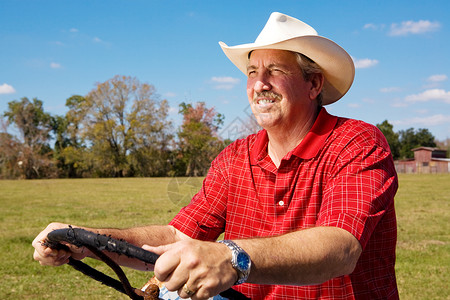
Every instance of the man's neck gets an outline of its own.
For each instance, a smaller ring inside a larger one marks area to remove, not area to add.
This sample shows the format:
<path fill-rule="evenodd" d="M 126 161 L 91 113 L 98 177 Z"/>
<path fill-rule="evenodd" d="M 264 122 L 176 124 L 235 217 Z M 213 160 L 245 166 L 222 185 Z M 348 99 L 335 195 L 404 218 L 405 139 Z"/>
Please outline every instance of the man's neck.
<path fill-rule="evenodd" d="M 281 138 L 277 139 L 269 135 L 268 150 L 268 154 L 278 169 L 284 156 L 291 151 L 300 144 L 304 137 L 304 136 L 296 138 L 287 138 L 285 139 Z"/>
<path fill-rule="evenodd" d="M 287 128 L 267 129 L 268 139 L 269 139 L 268 146 L 268 154 L 278 169 L 279 165 L 280 167 L 281 161 L 285 155 L 291 151 L 300 144 L 303 139 L 311 129 L 314 123 L 317 118 L 318 112 L 308 120 L 302 124 L 297 124 L 291 128 Z"/>

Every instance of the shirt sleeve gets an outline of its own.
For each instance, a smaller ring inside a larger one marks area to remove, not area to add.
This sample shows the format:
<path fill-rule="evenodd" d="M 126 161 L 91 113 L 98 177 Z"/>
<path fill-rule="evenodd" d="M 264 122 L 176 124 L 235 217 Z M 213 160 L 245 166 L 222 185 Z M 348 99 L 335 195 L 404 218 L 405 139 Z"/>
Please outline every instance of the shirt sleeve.
<path fill-rule="evenodd" d="M 317 226 L 333 226 L 347 230 L 357 238 L 364 249 L 376 226 L 385 215 L 388 210 L 393 210 L 395 194 L 398 186 L 396 173 L 388 145 L 381 133 L 374 129 L 371 134 L 362 134 L 354 138 L 345 146 L 339 154 L 331 175 L 331 179 L 327 182 L 324 192 L 322 203 L 317 222 Z M 373 134 L 375 131 L 375 139 Z"/>
<path fill-rule="evenodd" d="M 192 198 L 191 203 L 182 209 L 169 224 L 184 233 L 193 238 L 201 240 L 208 240 L 212 241 L 217 239 L 224 230 L 225 226 L 228 191 L 228 182 L 226 174 L 226 150 L 224 150 L 212 163 L 207 175 L 203 182 L 202 187 L 198 193 Z"/>

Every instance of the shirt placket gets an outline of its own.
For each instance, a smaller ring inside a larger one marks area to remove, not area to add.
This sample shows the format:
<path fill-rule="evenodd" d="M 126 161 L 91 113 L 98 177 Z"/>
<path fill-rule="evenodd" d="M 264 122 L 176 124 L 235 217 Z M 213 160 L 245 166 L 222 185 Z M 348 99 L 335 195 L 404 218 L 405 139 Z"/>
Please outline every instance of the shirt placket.
<path fill-rule="evenodd" d="M 291 190 L 290 183 L 292 174 L 287 168 L 281 165 L 277 172 L 275 184 L 274 195 L 274 203 L 277 217 L 282 217 L 286 212 L 289 206 L 290 198 L 290 188 Z"/>

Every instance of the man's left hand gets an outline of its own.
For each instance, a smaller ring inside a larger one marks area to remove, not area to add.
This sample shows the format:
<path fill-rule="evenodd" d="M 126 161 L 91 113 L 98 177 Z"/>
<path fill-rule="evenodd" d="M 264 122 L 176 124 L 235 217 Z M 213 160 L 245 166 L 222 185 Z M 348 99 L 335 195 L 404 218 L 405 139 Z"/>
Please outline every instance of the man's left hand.
<path fill-rule="evenodd" d="M 154 272 L 157 279 L 164 283 L 165 287 L 170 291 L 177 291 L 181 298 L 202 299 L 208 299 L 231 287 L 237 279 L 237 273 L 231 265 L 231 251 L 224 245 L 219 243 L 199 241 L 191 238 L 166 245 L 155 247 L 144 245 L 143 248 L 160 255 L 155 265 Z"/>

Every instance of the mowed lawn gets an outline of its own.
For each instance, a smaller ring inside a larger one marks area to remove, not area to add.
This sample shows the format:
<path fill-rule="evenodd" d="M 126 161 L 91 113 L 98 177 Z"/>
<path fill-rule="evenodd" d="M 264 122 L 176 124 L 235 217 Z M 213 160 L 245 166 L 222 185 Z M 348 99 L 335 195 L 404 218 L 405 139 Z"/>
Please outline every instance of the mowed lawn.
<path fill-rule="evenodd" d="M 166 224 L 201 186 L 202 178 L 126 178 L 122 179 L 72 179 L 17 181 L 0 181 L 0 259 L 0 299 L 129 299 L 122 294 L 91 279 L 68 266 L 56 267 L 43 267 L 32 259 L 33 250 L 31 243 L 34 237 L 49 223 L 53 221 L 96 227 L 128 227 L 149 224 Z M 450 258 L 450 174 L 448 175 L 399 175 L 400 185 L 396 200 L 398 222 L 397 277 L 401 299 L 450 299 L 450 294 L 448 290 Z M 147 272 L 140 272 L 124 268 L 132 286 L 141 287 L 152 274 Z M 114 277 L 114 273 L 101 262 L 85 259 L 90 265 Z"/>

